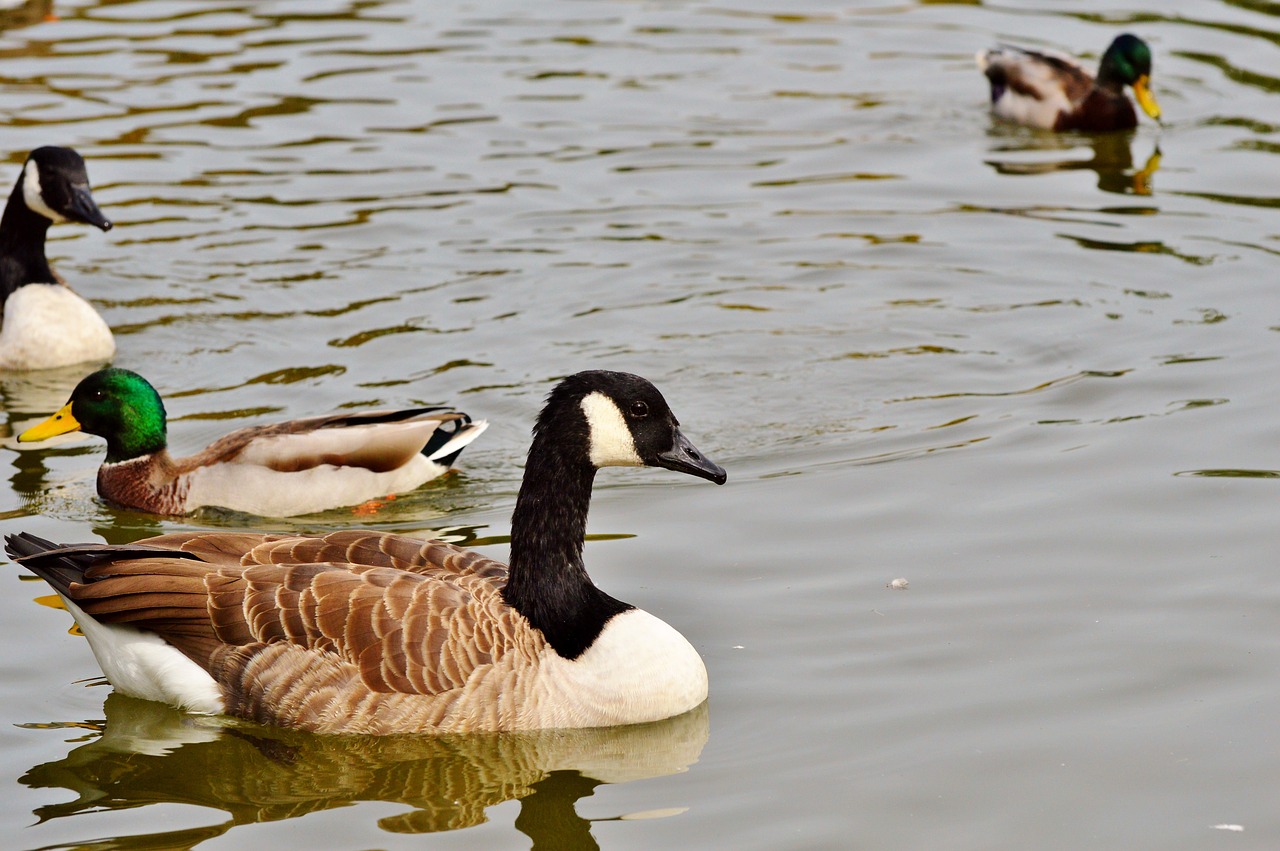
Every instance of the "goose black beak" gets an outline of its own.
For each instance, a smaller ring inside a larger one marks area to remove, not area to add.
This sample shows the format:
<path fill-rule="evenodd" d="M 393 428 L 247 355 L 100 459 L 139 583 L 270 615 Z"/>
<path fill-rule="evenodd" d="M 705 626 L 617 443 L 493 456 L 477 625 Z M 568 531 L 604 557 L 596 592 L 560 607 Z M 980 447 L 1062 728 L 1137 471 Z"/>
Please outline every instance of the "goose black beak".
<path fill-rule="evenodd" d="M 77 186 L 72 189 L 70 201 L 65 212 L 68 217 L 78 221 L 98 227 L 104 232 L 110 230 L 113 225 L 103 214 L 95 203 L 87 186 Z"/>
<path fill-rule="evenodd" d="M 672 449 L 657 454 L 655 465 L 671 470 L 692 475 L 709 480 L 719 485 L 725 484 L 727 477 L 725 470 L 704 455 L 677 429 Z"/>

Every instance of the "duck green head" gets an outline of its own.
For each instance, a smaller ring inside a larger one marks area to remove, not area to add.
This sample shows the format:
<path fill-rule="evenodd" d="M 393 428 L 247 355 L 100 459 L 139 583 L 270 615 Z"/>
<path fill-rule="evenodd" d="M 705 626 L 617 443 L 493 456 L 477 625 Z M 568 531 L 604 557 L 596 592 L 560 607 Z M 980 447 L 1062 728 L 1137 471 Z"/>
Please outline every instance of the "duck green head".
<path fill-rule="evenodd" d="M 18 438 L 19 442 L 40 441 L 56 435 L 78 431 L 102 437 L 107 441 L 107 463 L 125 461 L 165 449 L 167 445 L 166 430 L 166 413 L 160 396 L 148 381 L 134 372 L 116 368 L 106 368 L 87 376 L 74 389 L 66 405 L 44 422 L 22 433 Z"/>
<path fill-rule="evenodd" d="M 1149 87 L 1152 62 L 1151 49 L 1143 40 L 1131 34 L 1125 33 L 1116 37 L 1102 57 L 1099 68 L 1098 80 L 1101 85 L 1114 84 L 1118 90 L 1121 85 L 1130 85 L 1140 106 L 1147 115 L 1158 121 L 1161 115 L 1159 106 Z"/>

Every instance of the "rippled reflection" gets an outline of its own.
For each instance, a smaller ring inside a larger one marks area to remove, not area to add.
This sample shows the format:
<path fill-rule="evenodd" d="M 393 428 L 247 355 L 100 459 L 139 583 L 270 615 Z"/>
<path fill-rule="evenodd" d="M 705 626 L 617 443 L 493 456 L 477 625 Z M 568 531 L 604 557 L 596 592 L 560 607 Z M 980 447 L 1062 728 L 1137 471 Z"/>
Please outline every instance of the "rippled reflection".
<path fill-rule="evenodd" d="M 1019 176 L 1038 175 L 1084 170 L 1096 172 L 1098 189 L 1109 193 L 1147 196 L 1153 193 L 1153 178 L 1161 163 L 1161 153 L 1157 143 L 1146 157 L 1141 167 L 1135 168 L 1132 134 L 1112 133 L 1078 137 L 1070 135 L 1041 133 L 1000 128 L 998 137 L 1012 140 L 995 148 L 998 154 L 1050 151 L 1055 152 L 1074 150 L 1085 144 L 1091 149 L 1092 155 L 1089 159 L 1072 158 L 1036 159 L 989 159 L 984 161 L 999 174 Z"/>
<path fill-rule="evenodd" d="M 403 804 L 406 811 L 377 819 L 378 827 L 390 833 L 422 833 L 462 829 L 486 822 L 486 809 L 510 799 L 522 802 L 515 826 L 541 848 L 596 849 L 588 820 L 576 814 L 575 804 L 599 786 L 683 772 L 698 759 L 709 733 L 707 705 L 668 721 L 627 727 L 514 734 L 383 737 L 318 736 L 187 715 L 156 703 L 111 694 L 105 703 L 105 721 L 22 725 L 30 728 L 79 729 L 89 731 L 65 757 L 30 768 L 19 781 L 30 788 L 72 790 L 75 799 L 42 805 L 33 812 L 42 822 L 159 803 L 187 804 L 225 812 L 231 818 L 214 826 L 86 840 L 79 848 L 108 848 L 127 841 L 131 847 L 192 847 L 237 825 L 288 819 L 365 800 Z"/>
<path fill-rule="evenodd" d="M 10 1 L 4 8 L 0 8 L 0 30 L 32 25 L 40 22 L 56 20 L 53 7 L 53 0 L 23 0 L 23 2 L 14 2 Z"/>

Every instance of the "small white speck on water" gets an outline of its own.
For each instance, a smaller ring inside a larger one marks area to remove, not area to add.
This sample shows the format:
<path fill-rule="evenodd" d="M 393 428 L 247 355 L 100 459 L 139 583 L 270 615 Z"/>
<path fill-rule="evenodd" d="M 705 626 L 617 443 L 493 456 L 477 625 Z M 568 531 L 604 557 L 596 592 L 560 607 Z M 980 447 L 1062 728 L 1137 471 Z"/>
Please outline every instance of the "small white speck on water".
<path fill-rule="evenodd" d="M 1236 824 L 1227 824 L 1222 824 L 1213 825 L 1214 829 L 1231 831 L 1236 832 L 1243 832 L 1244 828 L 1242 825 Z"/>
<path fill-rule="evenodd" d="M 904 578 L 897 578 L 888 583 L 886 587 L 895 590 L 904 590 L 908 588 L 909 584 L 908 580 Z"/>
<path fill-rule="evenodd" d="M 744 649 L 744 645 L 734 645 L 732 649 Z"/>

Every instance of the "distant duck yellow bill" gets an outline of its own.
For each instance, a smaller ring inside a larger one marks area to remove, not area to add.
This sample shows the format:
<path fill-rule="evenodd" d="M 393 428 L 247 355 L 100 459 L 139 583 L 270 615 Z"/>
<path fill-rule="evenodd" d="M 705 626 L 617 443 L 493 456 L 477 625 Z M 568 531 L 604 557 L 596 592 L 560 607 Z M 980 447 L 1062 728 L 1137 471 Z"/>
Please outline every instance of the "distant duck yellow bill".
<path fill-rule="evenodd" d="M 1159 105 L 1149 87 L 1149 79 L 1148 75 L 1141 75 L 1133 84 L 1133 91 L 1140 106 L 1147 115 L 1153 119 L 1159 121 L 1161 113 Z"/>
<path fill-rule="evenodd" d="M 41 441 L 59 435 L 80 430 L 81 426 L 71 413 L 71 403 L 68 403 L 56 413 L 43 422 L 27 430 L 18 436 L 18 442 L 32 442 Z"/>

